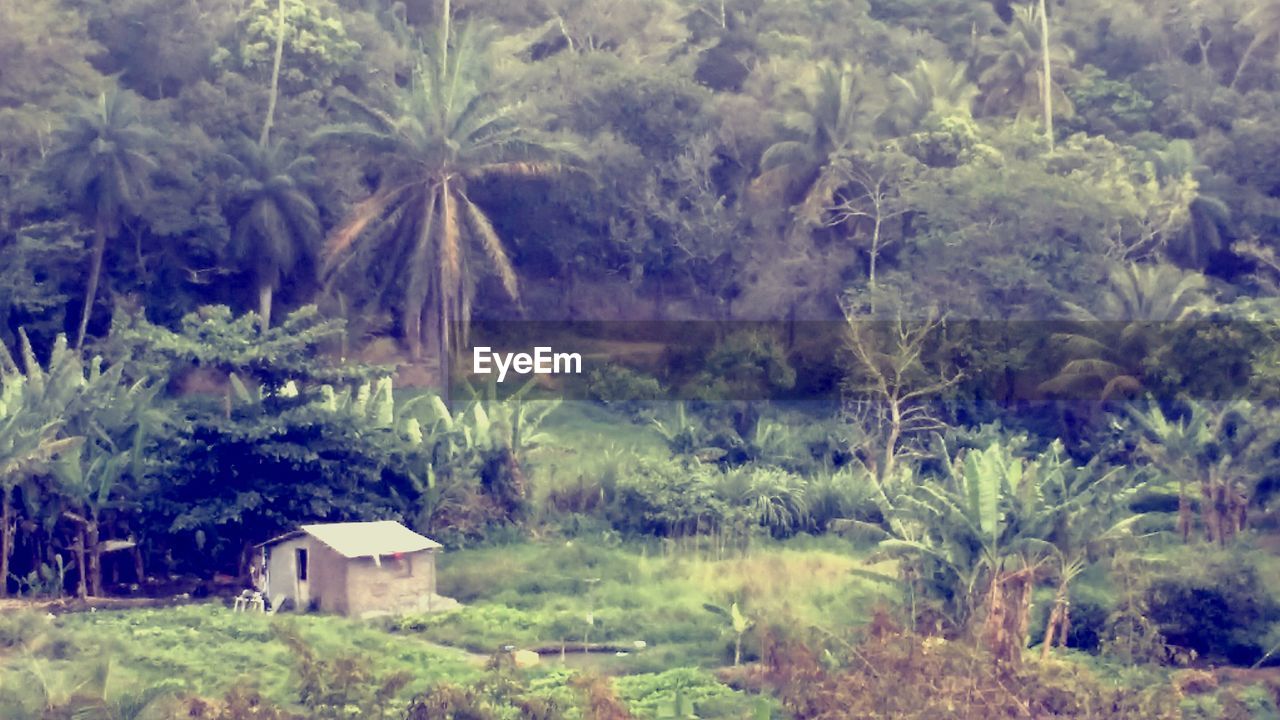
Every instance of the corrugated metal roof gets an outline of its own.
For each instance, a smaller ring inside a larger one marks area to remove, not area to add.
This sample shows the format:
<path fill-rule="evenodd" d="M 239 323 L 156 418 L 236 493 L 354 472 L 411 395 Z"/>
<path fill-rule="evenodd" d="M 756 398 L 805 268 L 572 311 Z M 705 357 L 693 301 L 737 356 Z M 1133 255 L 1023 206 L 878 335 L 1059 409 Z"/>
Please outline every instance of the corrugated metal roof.
<path fill-rule="evenodd" d="M 302 525 L 300 530 L 323 543 L 345 557 L 389 556 L 398 553 L 409 553 L 443 547 L 439 543 L 412 531 L 395 521 L 375 521 Z"/>

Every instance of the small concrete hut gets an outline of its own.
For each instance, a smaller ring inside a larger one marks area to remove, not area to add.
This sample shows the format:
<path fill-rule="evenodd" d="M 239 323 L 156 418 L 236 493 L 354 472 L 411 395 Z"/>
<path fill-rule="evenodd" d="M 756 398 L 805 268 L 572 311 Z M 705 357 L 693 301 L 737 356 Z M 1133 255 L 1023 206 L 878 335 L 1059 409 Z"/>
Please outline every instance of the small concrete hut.
<path fill-rule="evenodd" d="M 289 599 L 300 610 L 311 609 L 358 617 L 442 610 L 456 605 L 456 601 L 436 595 L 436 556 L 442 548 L 440 544 L 393 521 L 304 524 L 298 530 L 279 536 L 257 546 L 260 551 L 259 582 L 271 606 L 276 608 Z"/>

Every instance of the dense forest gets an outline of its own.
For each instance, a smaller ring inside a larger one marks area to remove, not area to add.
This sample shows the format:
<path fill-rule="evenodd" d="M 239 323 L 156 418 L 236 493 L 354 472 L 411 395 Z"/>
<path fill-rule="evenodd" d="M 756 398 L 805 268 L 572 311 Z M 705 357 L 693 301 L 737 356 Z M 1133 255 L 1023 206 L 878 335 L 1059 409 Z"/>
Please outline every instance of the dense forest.
<path fill-rule="evenodd" d="M 135 718 L 908 717 L 1280 718 L 1280 0 L 0 0 L 0 717 Z M 247 583 L 258 544 L 307 523 L 393 519 L 444 544 L 439 587 L 463 608 L 366 623 L 315 614 L 230 615 L 219 599 Z M 550 346 L 586 356 L 581 376 L 496 378 L 471 372 L 472 347 Z M 512 664 L 517 646 L 548 656 L 534 670 Z M 182 607 L 110 609 L 127 599 Z"/>

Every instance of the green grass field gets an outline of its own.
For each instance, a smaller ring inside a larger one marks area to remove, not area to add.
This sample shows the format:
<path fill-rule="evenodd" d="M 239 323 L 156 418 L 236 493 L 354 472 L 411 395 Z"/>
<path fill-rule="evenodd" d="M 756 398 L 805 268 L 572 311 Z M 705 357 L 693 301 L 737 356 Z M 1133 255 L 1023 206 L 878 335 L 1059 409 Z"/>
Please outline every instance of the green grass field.
<path fill-rule="evenodd" d="M 866 567 L 863 558 L 839 541 L 799 541 L 762 544 L 746 556 L 717 561 L 677 554 L 665 557 L 657 546 L 607 546 L 607 540 L 582 539 L 469 550 L 446 554 L 440 566 L 440 591 L 467 604 L 455 613 L 406 619 L 401 625 L 433 641 L 487 653 L 507 643 L 523 647 L 589 641 L 628 645 L 642 640 L 646 649 L 609 664 L 611 670 L 631 672 L 692 665 L 712 668 L 730 661 L 732 639 L 724 619 L 704 607 L 707 603 L 726 607 L 737 601 L 745 613 L 761 620 L 786 616 L 798 622 L 823 627 L 842 627 L 858 623 L 874 604 L 886 602 L 891 589 L 854 575 L 853 570 Z"/>
<path fill-rule="evenodd" d="M 871 606 L 889 600 L 888 589 L 850 573 L 866 564 L 857 552 L 834 540 L 760 544 L 747 556 L 717 561 L 679 555 L 663 556 L 658 548 L 636 545 L 612 546 L 581 539 L 466 550 L 445 554 L 440 566 L 440 590 L 465 602 L 460 610 L 438 615 L 366 622 L 331 616 L 235 613 L 218 602 L 167 608 L 76 613 L 50 617 L 31 613 L 11 615 L 0 627 L 0 700 L 32 693 L 54 699 L 69 697 L 109 664 L 108 691 L 163 686 L 181 694 L 216 697 L 233 685 L 254 686 L 273 701 L 290 706 L 298 701 L 290 654 L 272 624 L 292 625 L 323 657 L 366 656 L 378 676 L 404 671 L 413 678 L 402 693 L 406 698 L 439 682 L 470 684 L 485 676 L 484 659 L 505 644 L 524 648 L 570 641 L 606 642 L 632 646 L 628 653 L 547 654 L 540 665 L 524 671 L 533 688 L 552 695 L 565 692 L 568 677 L 582 671 L 616 676 L 613 688 L 638 717 L 662 717 L 671 712 L 677 691 L 703 717 L 741 717 L 754 711 L 757 699 L 722 685 L 711 671 L 732 662 L 733 636 L 725 620 L 703 606 L 738 602 L 750 618 L 764 620 L 785 614 L 800 623 L 836 627 L 856 623 Z M 745 652 L 756 652 L 749 639 Z"/>

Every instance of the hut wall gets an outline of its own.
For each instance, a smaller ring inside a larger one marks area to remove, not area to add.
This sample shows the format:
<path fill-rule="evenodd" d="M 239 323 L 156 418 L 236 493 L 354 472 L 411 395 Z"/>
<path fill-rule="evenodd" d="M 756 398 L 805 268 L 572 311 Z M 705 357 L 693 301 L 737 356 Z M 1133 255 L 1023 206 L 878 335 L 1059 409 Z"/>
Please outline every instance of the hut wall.
<path fill-rule="evenodd" d="M 368 557 L 347 559 L 347 614 L 358 616 L 369 614 L 409 612 L 428 609 L 428 604 L 436 589 L 435 553 L 426 550 L 397 557 L 381 556 L 378 563 Z"/>

